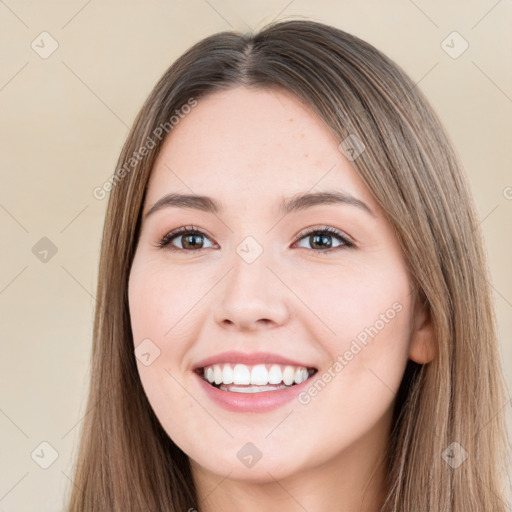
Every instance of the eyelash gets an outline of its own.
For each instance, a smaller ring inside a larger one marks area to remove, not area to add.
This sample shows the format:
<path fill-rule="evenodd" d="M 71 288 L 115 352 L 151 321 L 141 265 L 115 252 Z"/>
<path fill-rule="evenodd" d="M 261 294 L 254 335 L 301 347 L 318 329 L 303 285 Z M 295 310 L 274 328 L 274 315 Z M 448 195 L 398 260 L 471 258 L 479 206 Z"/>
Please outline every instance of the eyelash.
<path fill-rule="evenodd" d="M 342 243 L 342 244 L 337 247 L 325 249 L 308 249 L 323 255 L 328 255 L 339 250 L 350 248 L 354 247 L 354 243 L 345 235 L 336 229 L 328 226 L 322 226 L 324 227 L 302 230 L 294 239 L 294 244 L 307 236 L 311 236 L 317 234 L 327 233 L 330 235 L 338 237 Z M 171 245 L 171 241 L 179 235 L 192 234 L 198 234 L 207 237 L 207 235 L 199 229 L 194 226 L 183 226 L 165 235 L 156 247 L 169 250 L 173 252 L 185 251 L 186 252 L 198 252 L 207 248 L 202 248 L 194 250 L 190 250 L 178 248 Z"/>

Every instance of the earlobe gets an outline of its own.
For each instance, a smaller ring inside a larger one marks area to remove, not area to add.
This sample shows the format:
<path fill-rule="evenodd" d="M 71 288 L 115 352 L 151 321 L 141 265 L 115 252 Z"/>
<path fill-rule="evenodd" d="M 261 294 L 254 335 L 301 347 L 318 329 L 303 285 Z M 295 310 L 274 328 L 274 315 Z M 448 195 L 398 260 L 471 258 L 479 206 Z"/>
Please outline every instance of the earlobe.
<path fill-rule="evenodd" d="M 430 312 L 430 308 L 427 301 L 422 302 L 418 297 L 414 304 L 416 305 L 412 320 L 412 327 L 409 351 L 409 358 L 419 364 L 425 364 L 431 362 L 436 356 L 438 352 L 438 345 Z"/>

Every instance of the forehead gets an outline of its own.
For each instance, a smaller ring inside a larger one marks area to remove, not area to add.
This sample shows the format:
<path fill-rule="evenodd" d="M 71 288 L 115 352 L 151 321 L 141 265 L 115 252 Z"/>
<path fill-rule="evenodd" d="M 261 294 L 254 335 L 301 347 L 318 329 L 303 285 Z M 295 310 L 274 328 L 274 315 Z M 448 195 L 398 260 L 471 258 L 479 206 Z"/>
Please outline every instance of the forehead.
<path fill-rule="evenodd" d="M 222 201 L 236 199 L 233 195 L 225 195 L 236 190 L 237 197 L 246 201 L 261 201 L 312 190 L 339 189 L 359 197 L 367 202 L 374 204 L 371 194 L 338 147 L 339 142 L 322 120 L 293 93 L 280 89 L 253 89 L 239 87 L 231 90 L 212 93 L 198 100 L 198 104 L 175 125 L 163 143 L 153 169 L 148 190 L 148 201 L 154 201 L 168 191 L 181 191 L 218 197 Z"/>

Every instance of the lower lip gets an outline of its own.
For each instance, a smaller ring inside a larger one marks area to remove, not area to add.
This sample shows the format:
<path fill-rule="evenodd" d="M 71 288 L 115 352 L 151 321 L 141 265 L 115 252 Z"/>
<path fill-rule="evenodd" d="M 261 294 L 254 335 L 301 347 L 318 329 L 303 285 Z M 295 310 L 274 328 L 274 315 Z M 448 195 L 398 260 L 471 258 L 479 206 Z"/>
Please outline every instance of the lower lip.
<path fill-rule="evenodd" d="M 268 391 L 252 393 L 245 393 L 225 391 L 217 388 L 211 385 L 195 372 L 193 372 L 198 380 L 200 385 L 208 397 L 219 406 L 230 411 L 246 413 L 251 412 L 266 412 L 276 409 L 293 400 L 310 383 L 310 379 L 298 384 L 285 388 L 274 391 Z"/>

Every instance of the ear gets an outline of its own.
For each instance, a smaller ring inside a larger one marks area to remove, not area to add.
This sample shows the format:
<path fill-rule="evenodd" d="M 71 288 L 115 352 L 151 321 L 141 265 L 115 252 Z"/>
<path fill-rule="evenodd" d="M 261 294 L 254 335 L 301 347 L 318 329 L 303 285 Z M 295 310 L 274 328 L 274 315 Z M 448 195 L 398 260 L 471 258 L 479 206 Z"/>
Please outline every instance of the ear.
<path fill-rule="evenodd" d="M 436 356 L 438 352 L 438 344 L 435 335 L 434 328 L 431 317 L 430 308 L 426 299 L 422 293 L 422 298 L 416 293 L 413 315 L 411 323 L 411 333 L 409 349 L 409 358 L 419 364 L 425 364 L 431 362 Z"/>

